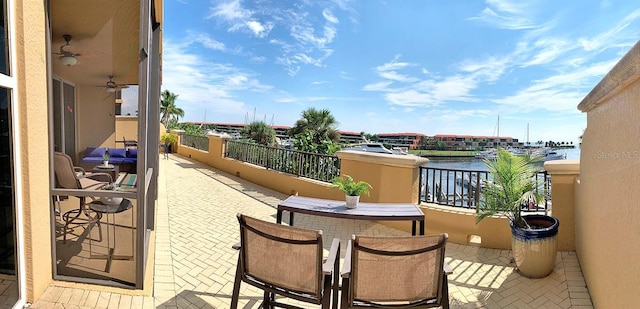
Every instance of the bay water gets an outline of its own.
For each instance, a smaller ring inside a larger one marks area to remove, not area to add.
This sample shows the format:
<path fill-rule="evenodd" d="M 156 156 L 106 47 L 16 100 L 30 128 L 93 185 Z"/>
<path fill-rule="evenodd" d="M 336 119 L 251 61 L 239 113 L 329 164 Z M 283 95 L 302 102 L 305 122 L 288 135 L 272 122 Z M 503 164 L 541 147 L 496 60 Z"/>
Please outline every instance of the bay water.
<path fill-rule="evenodd" d="M 433 157 L 429 159 L 429 162 L 424 166 L 428 167 L 448 169 L 468 170 L 479 171 L 486 171 L 486 168 L 484 164 L 482 159 L 478 159 L 471 157 L 457 158 L 453 157 L 443 158 Z M 566 155 L 566 160 L 579 160 L 580 156 L 580 148 L 575 148 L 573 149 L 558 149 L 557 152 Z"/>

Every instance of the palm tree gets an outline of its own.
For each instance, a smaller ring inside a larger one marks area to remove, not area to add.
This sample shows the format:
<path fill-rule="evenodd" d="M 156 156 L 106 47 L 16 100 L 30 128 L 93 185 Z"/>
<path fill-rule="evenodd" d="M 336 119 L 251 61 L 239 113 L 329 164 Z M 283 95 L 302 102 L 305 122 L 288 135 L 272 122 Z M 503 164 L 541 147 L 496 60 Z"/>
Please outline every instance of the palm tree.
<path fill-rule="evenodd" d="M 521 212 L 523 205 L 527 205 L 532 202 L 536 205 L 540 203 L 544 200 L 544 195 L 540 193 L 542 184 L 534 177 L 537 173 L 536 166 L 541 158 L 528 155 L 522 156 L 516 156 L 504 149 L 500 148 L 496 160 L 491 160 L 485 159 L 484 162 L 490 175 L 490 179 L 483 188 L 482 197 L 477 216 L 475 222 L 479 222 L 487 217 L 499 214 L 505 215 L 515 226 L 530 228 L 529 224 L 522 218 Z"/>
<path fill-rule="evenodd" d="M 184 117 L 184 109 L 178 108 L 175 104 L 176 98 L 177 100 L 178 95 L 166 90 L 161 93 L 161 106 L 160 110 L 161 114 L 161 123 L 168 127 L 170 120 L 177 123 L 180 117 Z"/>
<path fill-rule="evenodd" d="M 240 133 L 243 138 L 252 140 L 259 144 L 268 146 L 272 146 L 276 145 L 276 133 L 274 129 L 268 126 L 265 122 L 261 121 L 254 121 L 244 127 Z"/>
<path fill-rule="evenodd" d="M 314 108 L 310 108 L 302 112 L 301 116 L 302 118 L 296 121 L 295 125 L 290 129 L 288 133 L 290 136 L 294 136 L 298 134 L 303 133 L 307 130 L 311 130 L 315 132 L 314 141 L 318 143 L 326 139 L 328 139 L 334 142 L 338 142 L 340 138 L 340 134 L 336 130 L 338 123 L 328 109 L 317 110 Z"/>

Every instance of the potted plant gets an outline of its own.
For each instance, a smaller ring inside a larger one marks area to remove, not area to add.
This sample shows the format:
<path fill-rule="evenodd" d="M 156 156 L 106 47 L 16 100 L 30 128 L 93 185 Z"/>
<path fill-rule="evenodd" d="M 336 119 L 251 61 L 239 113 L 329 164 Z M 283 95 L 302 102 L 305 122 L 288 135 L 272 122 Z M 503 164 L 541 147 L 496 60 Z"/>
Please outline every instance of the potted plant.
<path fill-rule="evenodd" d="M 345 193 L 346 204 L 347 208 L 356 208 L 361 194 L 365 194 L 369 197 L 369 189 L 372 189 L 372 186 L 368 183 L 364 181 L 355 182 L 351 176 L 345 174 L 345 175 L 339 177 L 335 177 L 332 182 L 335 188 L 337 188 Z"/>
<path fill-rule="evenodd" d="M 172 144 L 176 143 L 178 139 L 178 138 L 177 134 L 173 133 L 162 133 L 160 140 L 161 143 L 165 149 L 165 153 L 170 153 Z"/>
<path fill-rule="evenodd" d="M 108 205 L 120 205 L 123 199 L 122 197 L 100 197 L 99 199 L 103 204 Z M 100 188 L 102 190 L 117 191 L 121 191 L 120 187 L 114 184 L 108 184 Z"/>
<path fill-rule="evenodd" d="M 481 198 L 476 221 L 479 222 L 487 217 L 495 215 L 504 215 L 509 219 L 512 237 L 512 250 L 518 272 L 529 278 L 540 278 L 549 275 L 553 270 L 557 252 L 557 236 L 559 223 L 557 219 L 551 216 L 538 214 L 532 215 L 522 215 L 522 210 L 531 206 L 535 207 L 544 202 L 543 187 L 543 182 L 536 180 L 534 176 L 537 172 L 536 166 L 540 159 L 529 155 L 517 156 L 504 149 L 499 149 L 495 160 L 484 159 L 489 173 L 489 178 L 482 190 Z"/>
<path fill-rule="evenodd" d="M 103 163 L 105 167 L 108 166 L 110 157 L 110 155 L 108 151 L 105 151 L 104 155 L 103 153 Z"/>

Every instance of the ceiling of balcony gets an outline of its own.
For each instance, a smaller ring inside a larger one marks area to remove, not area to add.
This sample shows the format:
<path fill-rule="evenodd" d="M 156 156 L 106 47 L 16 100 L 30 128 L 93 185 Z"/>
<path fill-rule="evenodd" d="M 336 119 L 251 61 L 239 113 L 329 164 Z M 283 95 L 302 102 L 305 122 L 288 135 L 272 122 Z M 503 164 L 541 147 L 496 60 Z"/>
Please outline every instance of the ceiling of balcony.
<path fill-rule="evenodd" d="M 65 44 L 63 34 L 73 35 L 69 45 L 63 49 L 80 54 L 77 65 L 71 66 L 65 66 L 59 60 L 60 55 L 52 54 L 52 63 L 53 73 L 78 85 L 105 86 L 109 75 L 114 75 L 114 81 L 119 84 L 137 84 L 138 76 L 138 59 L 140 12 L 140 2 L 133 0 L 56 0 L 51 2 L 52 53 L 59 52 L 61 46 Z"/>

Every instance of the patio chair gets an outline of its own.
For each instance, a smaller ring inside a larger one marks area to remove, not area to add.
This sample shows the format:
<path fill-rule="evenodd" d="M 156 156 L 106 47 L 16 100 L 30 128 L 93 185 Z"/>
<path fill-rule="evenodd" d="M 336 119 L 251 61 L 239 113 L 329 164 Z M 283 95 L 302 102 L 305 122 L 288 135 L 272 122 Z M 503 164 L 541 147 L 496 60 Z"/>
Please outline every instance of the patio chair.
<path fill-rule="evenodd" d="M 438 235 L 405 237 L 379 237 L 353 236 L 348 244 L 342 271 L 341 302 L 340 309 L 353 308 L 425 308 L 438 307 L 449 308 L 447 280 L 447 275 L 453 273 L 444 260 L 447 233 Z"/>
<path fill-rule="evenodd" d="M 127 140 L 125 136 L 123 136 L 123 143 L 125 148 L 133 147 L 137 147 L 137 141 L 133 140 Z"/>
<path fill-rule="evenodd" d="M 94 190 L 98 190 L 104 186 L 113 182 L 112 176 L 107 173 L 91 173 L 87 174 L 83 168 L 74 166 L 72 160 L 67 154 L 59 152 L 54 152 L 54 170 L 55 174 L 56 188 Z M 89 219 L 86 223 L 95 222 L 100 225 L 98 213 L 93 217 L 90 216 L 86 201 L 86 197 L 79 195 L 79 205 L 78 209 L 73 209 L 61 215 L 62 220 L 65 222 L 64 229 L 63 243 L 66 243 L 67 230 L 69 225 L 79 218 L 83 212 Z M 58 204 L 57 208 L 60 209 L 60 196 L 56 196 L 54 199 Z M 102 237 L 100 228 L 100 242 Z"/>
<path fill-rule="evenodd" d="M 338 239 L 333 240 L 327 260 L 323 259 L 322 231 L 310 230 L 267 222 L 243 215 L 238 213 L 237 217 L 240 224 L 240 243 L 234 246 L 239 252 L 238 262 L 231 303 L 231 309 L 237 309 L 241 280 L 264 291 L 262 308 L 304 308 L 276 302 L 275 294 L 305 302 L 320 305 L 324 309 L 328 309 L 333 299 L 333 309 L 337 308 L 338 275 L 340 243 Z"/>

